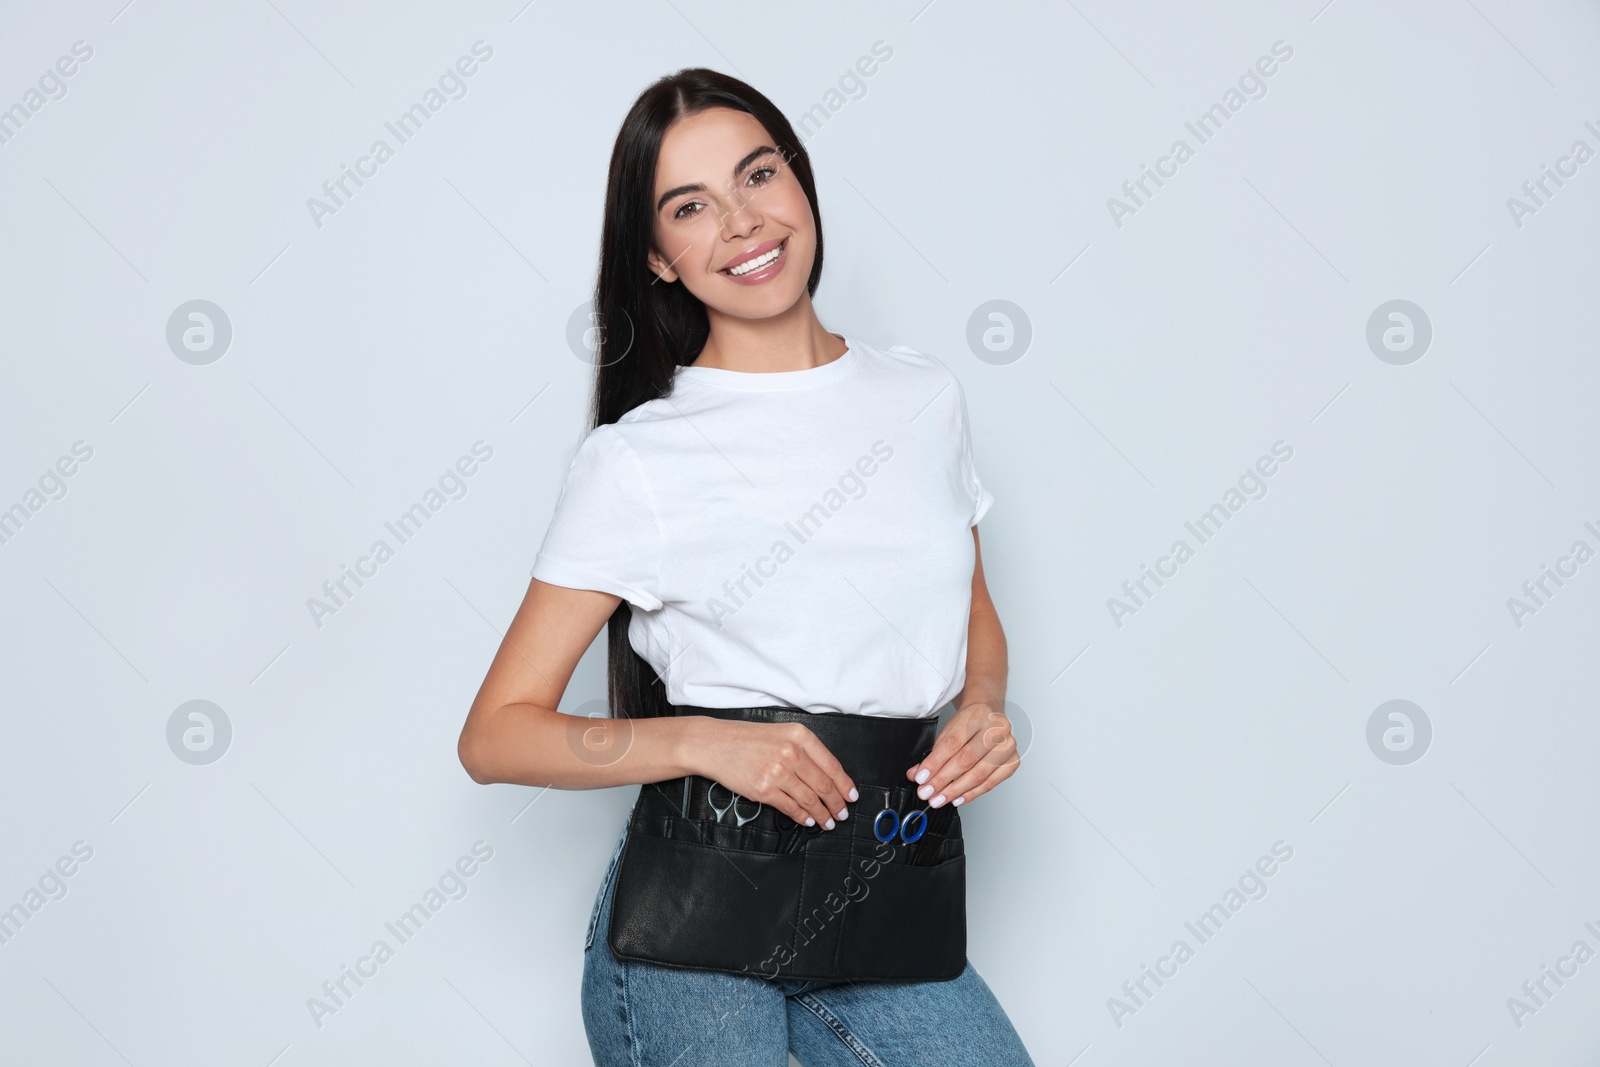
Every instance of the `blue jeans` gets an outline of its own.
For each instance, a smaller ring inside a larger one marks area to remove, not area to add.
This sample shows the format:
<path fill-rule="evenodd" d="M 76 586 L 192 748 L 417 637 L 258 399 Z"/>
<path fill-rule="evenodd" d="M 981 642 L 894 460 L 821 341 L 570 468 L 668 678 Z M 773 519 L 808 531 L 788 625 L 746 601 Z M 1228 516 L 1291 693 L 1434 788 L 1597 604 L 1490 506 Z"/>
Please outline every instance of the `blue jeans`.
<path fill-rule="evenodd" d="M 725 972 L 699 971 L 617 959 L 606 941 L 613 885 L 626 830 L 615 848 L 595 901 L 587 933 L 581 991 L 582 1015 L 596 1067 L 787 1067 L 790 1051 L 806 1067 L 1035 1067 L 1006 1014 L 971 963 L 953 981 L 832 982 L 786 978 L 770 979 Z"/>

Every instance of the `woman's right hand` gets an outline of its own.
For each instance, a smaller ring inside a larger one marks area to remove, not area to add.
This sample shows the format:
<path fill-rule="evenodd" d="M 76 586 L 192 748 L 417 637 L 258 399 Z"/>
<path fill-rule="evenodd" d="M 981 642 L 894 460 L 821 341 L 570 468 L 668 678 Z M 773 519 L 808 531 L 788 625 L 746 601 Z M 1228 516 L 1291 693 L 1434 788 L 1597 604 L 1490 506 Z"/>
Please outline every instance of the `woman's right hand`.
<path fill-rule="evenodd" d="M 797 823 L 833 829 L 836 819 L 848 818 L 847 802 L 858 800 L 856 788 L 840 763 L 808 727 L 800 723 L 764 723 L 706 717 L 709 725 L 696 757 L 697 772 L 739 795 L 782 812 Z"/>

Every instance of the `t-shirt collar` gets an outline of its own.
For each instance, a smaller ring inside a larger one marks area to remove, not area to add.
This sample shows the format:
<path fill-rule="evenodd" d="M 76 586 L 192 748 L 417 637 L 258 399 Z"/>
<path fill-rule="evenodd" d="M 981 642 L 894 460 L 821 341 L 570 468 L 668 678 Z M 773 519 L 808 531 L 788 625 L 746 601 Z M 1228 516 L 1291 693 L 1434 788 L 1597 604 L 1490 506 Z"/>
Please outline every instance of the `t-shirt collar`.
<path fill-rule="evenodd" d="M 773 391 L 807 389 L 834 382 L 854 372 L 860 361 L 859 345 L 849 335 L 841 334 L 847 346 L 846 350 L 841 356 L 826 364 L 797 370 L 773 372 L 749 372 L 692 365 L 680 366 L 674 371 L 677 379 L 723 388 L 750 391 Z"/>

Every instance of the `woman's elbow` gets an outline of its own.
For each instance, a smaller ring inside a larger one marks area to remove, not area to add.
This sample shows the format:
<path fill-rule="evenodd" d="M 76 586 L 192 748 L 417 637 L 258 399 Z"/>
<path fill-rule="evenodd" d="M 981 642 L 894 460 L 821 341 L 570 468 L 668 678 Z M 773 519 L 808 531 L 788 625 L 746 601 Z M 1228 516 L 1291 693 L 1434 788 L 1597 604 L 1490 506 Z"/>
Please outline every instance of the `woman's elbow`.
<path fill-rule="evenodd" d="M 485 744 L 478 731 L 469 724 L 462 732 L 458 741 L 458 758 L 469 776 L 475 783 L 482 785 L 493 784 L 499 780 L 494 776 L 488 761 L 485 757 Z"/>

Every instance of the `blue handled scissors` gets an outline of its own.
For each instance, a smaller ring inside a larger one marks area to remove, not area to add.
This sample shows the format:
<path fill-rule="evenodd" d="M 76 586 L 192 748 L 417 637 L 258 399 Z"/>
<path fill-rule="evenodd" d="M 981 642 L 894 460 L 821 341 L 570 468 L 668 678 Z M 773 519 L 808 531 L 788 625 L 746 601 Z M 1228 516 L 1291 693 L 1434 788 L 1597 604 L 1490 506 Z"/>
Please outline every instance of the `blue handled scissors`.
<path fill-rule="evenodd" d="M 713 791 L 721 784 L 713 781 L 708 785 L 707 794 L 708 803 L 715 814 L 715 821 L 720 824 L 723 816 L 732 810 L 736 826 L 741 827 L 756 818 L 762 808 L 762 804 L 757 801 L 755 810 L 748 816 L 742 816 L 738 810 L 739 801 L 747 798 L 728 790 L 730 798 L 728 804 L 720 808 L 714 803 Z"/>
<path fill-rule="evenodd" d="M 875 817 L 873 825 L 874 836 L 881 842 L 889 842 L 898 835 L 903 842 L 909 844 L 916 842 L 925 833 L 928 823 L 927 811 L 920 809 L 911 812 L 902 819 L 895 809 L 886 806 Z M 884 816 L 889 816 L 889 827 L 886 833 L 883 829 Z M 917 828 L 914 833 L 908 832 L 914 821 Z"/>

